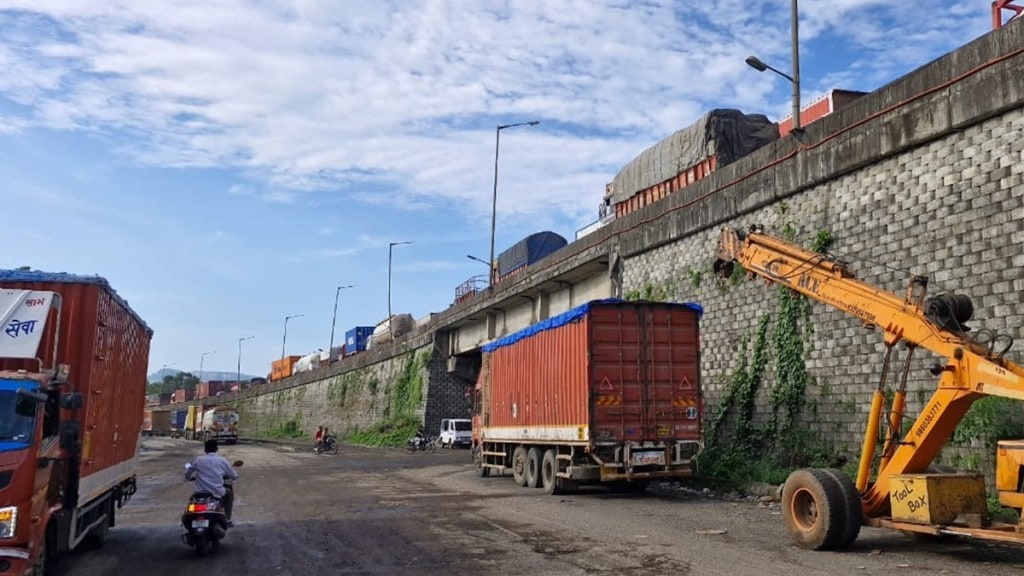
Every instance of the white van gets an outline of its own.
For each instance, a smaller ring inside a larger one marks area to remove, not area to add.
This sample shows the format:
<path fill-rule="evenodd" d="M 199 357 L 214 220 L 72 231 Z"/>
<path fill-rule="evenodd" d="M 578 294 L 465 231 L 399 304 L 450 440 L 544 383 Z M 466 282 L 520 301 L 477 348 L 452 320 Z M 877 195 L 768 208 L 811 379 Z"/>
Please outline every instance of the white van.
<path fill-rule="evenodd" d="M 472 424 L 470 419 L 442 419 L 439 440 L 441 446 L 451 448 L 456 445 L 468 447 L 471 445 L 472 437 Z"/>

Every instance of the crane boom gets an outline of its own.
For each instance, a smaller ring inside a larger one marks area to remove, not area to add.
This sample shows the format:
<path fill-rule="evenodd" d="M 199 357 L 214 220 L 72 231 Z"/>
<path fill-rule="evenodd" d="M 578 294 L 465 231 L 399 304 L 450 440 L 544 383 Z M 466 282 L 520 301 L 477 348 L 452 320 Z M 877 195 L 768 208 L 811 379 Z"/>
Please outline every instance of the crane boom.
<path fill-rule="evenodd" d="M 874 483 L 868 486 L 868 479 L 882 407 L 883 385 L 875 392 L 857 480 L 865 516 L 869 518 L 883 515 L 889 510 L 889 480 L 894 474 L 918 473 L 926 470 L 974 401 L 986 394 L 1024 400 L 1024 368 L 1003 357 L 1013 339 L 984 330 L 971 337 L 965 324 L 973 312 L 973 305 L 966 296 L 945 294 L 926 298 L 927 278 L 912 275 L 905 297 L 877 288 L 856 279 L 845 264 L 760 232 L 755 228 L 746 233 L 726 227 L 721 233 L 717 247 L 715 269 L 721 276 L 730 274 L 734 264 L 739 264 L 749 273 L 783 285 L 853 316 L 868 325 L 881 328 L 888 351 L 901 342 L 910 348 L 925 348 L 946 359 L 945 364 L 937 364 L 931 372 L 940 377 L 936 390 L 902 440 L 888 442 Z M 999 341 L 1009 341 L 1003 350 L 995 350 Z"/>

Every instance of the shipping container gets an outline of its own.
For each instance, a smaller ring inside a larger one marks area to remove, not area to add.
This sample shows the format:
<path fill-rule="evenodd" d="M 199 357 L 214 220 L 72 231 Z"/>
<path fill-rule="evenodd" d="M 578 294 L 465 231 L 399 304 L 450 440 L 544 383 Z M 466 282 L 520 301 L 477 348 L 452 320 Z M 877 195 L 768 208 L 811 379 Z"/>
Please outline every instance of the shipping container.
<path fill-rule="evenodd" d="M 843 107 L 866 94 L 866 92 L 835 89 L 801 108 L 800 114 L 801 126 L 806 126 L 812 122 L 828 115 Z M 792 131 L 793 121 L 792 114 L 785 117 L 778 122 L 780 136 L 784 136 Z"/>
<path fill-rule="evenodd" d="M 13 395 L 21 388 L 46 399 L 26 408 L 35 412 L 13 414 L 14 401 L 2 404 L 11 407 L 12 414 L 0 414 L 0 420 L 17 419 L 33 432 L 0 444 L 0 451 L 11 467 L 0 485 L 0 508 L 8 509 L 8 517 L 26 518 L 6 540 L 5 567 L 14 574 L 34 566 L 41 571 L 48 555 L 39 556 L 44 542 L 48 542 L 47 551 L 53 554 L 72 549 L 85 540 L 101 545 L 114 521 L 114 512 L 136 492 L 136 467 L 146 399 L 148 358 L 152 331 L 102 277 L 19 270 L 0 272 L 0 296 L 5 338 L 0 355 L 0 395 Z M 28 342 L 29 352 L 20 349 L 19 341 Z"/>
<path fill-rule="evenodd" d="M 293 374 L 294 364 L 302 357 L 297 355 L 292 355 L 273 361 L 270 379 L 272 381 L 277 381 L 289 377 Z"/>
<path fill-rule="evenodd" d="M 206 382 L 201 382 L 197 384 L 193 400 L 194 399 L 204 398 L 217 395 L 222 392 L 228 391 L 234 382 L 222 381 L 208 381 Z"/>
<path fill-rule="evenodd" d="M 178 389 L 172 394 L 171 403 L 181 403 L 190 401 L 195 399 L 195 390 Z"/>
<path fill-rule="evenodd" d="M 158 406 L 167 404 L 171 402 L 171 393 L 161 393 L 159 394 L 151 394 L 147 396 L 146 406 Z"/>
<path fill-rule="evenodd" d="M 359 326 L 351 329 L 346 332 L 345 336 L 344 355 L 349 355 L 365 351 L 367 347 L 367 340 L 373 333 L 375 327 L 371 326 Z"/>
<path fill-rule="evenodd" d="M 184 429 L 184 437 L 189 440 L 193 440 L 198 439 L 201 429 L 201 422 L 202 406 L 198 405 L 189 405 L 186 410 Z"/>
<path fill-rule="evenodd" d="M 553 232 L 545 231 L 532 234 L 520 241 L 501 253 L 497 259 L 497 280 L 502 280 L 524 270 L 528 266 L 559 250 L 567 245 L 567 239 Z"/>
<path fill-rule="evenodd" d="M 170 435 L 175 438 L 183 436 L 184 433 L 187 415 L 187 410 L 183 409 L 179 409 L 170 411 Z"/>
<path fill-rule="evenodd" d="M 710 111 L 695 123 L 674 133 L 643 152 L 623 168 L 606 188 L 606 201 L 615 206 L 615 217 L 621 217 L 679 191 L 722 167 L 731 163 L 778 139 L 779 133 L 778 126 L 761 114 L 746 114 L 736 109 L 716 109 Z"/>
<path fill-rule="evenodd" d="M 171 411 L 162 410 L 145 410 L 142 431 L 143 436 L 168 436 L 171 432 Z"/>
<path fill-rule="evenodd" d="M 702 394 L 700 384 L 699 305 L 599 299 L 485 345 L 474 401 L 474 461 L 482 476 L 511 467 L 516 481 L 558 492 L 581 482 L 629 482 L 634 487 L 643 487 L 650 479 L 692 476 L 701 441 Z"/>

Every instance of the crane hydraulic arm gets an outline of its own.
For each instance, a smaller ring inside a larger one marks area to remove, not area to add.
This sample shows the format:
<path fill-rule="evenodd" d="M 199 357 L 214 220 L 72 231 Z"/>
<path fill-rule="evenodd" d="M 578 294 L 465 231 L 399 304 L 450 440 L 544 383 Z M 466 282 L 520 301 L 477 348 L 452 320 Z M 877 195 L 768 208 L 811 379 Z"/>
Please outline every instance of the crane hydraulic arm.
<path fill-rule="evenodd" d="M 856 279 L 845 265 L 824 255 L 806 250 L 786 241 L 761 233 L 754 227 L 747 233 L 727 227 L 721 233 L 716 251 L 715 271 L 724 276 L 731 274 L 734 265 L 739 264 L 749 273 L 777 283 L 850 314 L 869 326 L 881 329 L 887 350 L 881 379 L 872 401 L 856 485 L 861 495 L 864 515 L 867 519 L 883 516 L 890 508 L 890 480 L 894 474 L 924 473 L 974 401 L 986 394 L 1024 400 L 1024 368 L 1003 357 L 1013 342 L 1008 336 L 980 330 L 969 336 L 965 324 L 973 313 L 973 305 L 967 296 L 946 294 L 926 298 L 927 278 L 912 275 L 905 297 L 879 289 Z M 946 360 L 933 366 L 931 372 L 940 378 L 936 389 L 902 441 L 891 433 L 900 430 L 907 375 L 911 353 L 918 347 L 931 351 Z M 893 347 L 902 342 L 908 349 L 901 385 L 895 396 L 890 414 L 890 437 L 886 439 L 879 468 L 873 484 L 868 485 L 883 406 L 889 356 Z M 1019 494 L 1009 499 L 1024 502 Z"/>

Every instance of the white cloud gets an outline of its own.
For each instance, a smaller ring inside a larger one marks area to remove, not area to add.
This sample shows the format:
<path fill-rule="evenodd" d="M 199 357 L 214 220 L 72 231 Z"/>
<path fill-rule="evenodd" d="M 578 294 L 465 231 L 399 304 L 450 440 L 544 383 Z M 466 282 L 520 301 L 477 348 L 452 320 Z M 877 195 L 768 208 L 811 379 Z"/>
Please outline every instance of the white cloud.
<path fill-rule="evenodd" d="M 489 213 L 495 124 L 539 118 L 541 126 L 502 134 L 499 207 L 505 218 L 591 220 L 607 181 L 638 152 L 714 107 L 735 106 L 760 113 L 784 104 L 764 102 L 772 94 L 785 93 L 769 75 L 753 76 L 741 61 L 750 52 L 784 63 L 789 51 L 789 6 L 726 0 L 714 3 L 583 1 L 495 3 L 442 1 L 355 3 L 205 1 L 88 3 L 32 0 L 0 2 L 0 134 L 38 127 L 93 132 L 139 163 L 154 166 L 231 168 L 260 184 L 237 184 L 229 192 L 273 203 L 293 203 L 301 191 L 324 190 L 412 211 L 453 204 L 473 216 Z M 880 85 L 922 60 L 922 54 L 936 55 L 981 32 L 987 20 L 980 1 L 964 0 L 954 5 L 924 0 L 912 8 L 882 0 L 804 0 L 801 4 L 801 42 L 806 54 L 828 59 L 828 41 L 843 45 L 843 53 L 834 52 L 835 69 L 805 85 L 825 90 L 837 83 Z"/>

